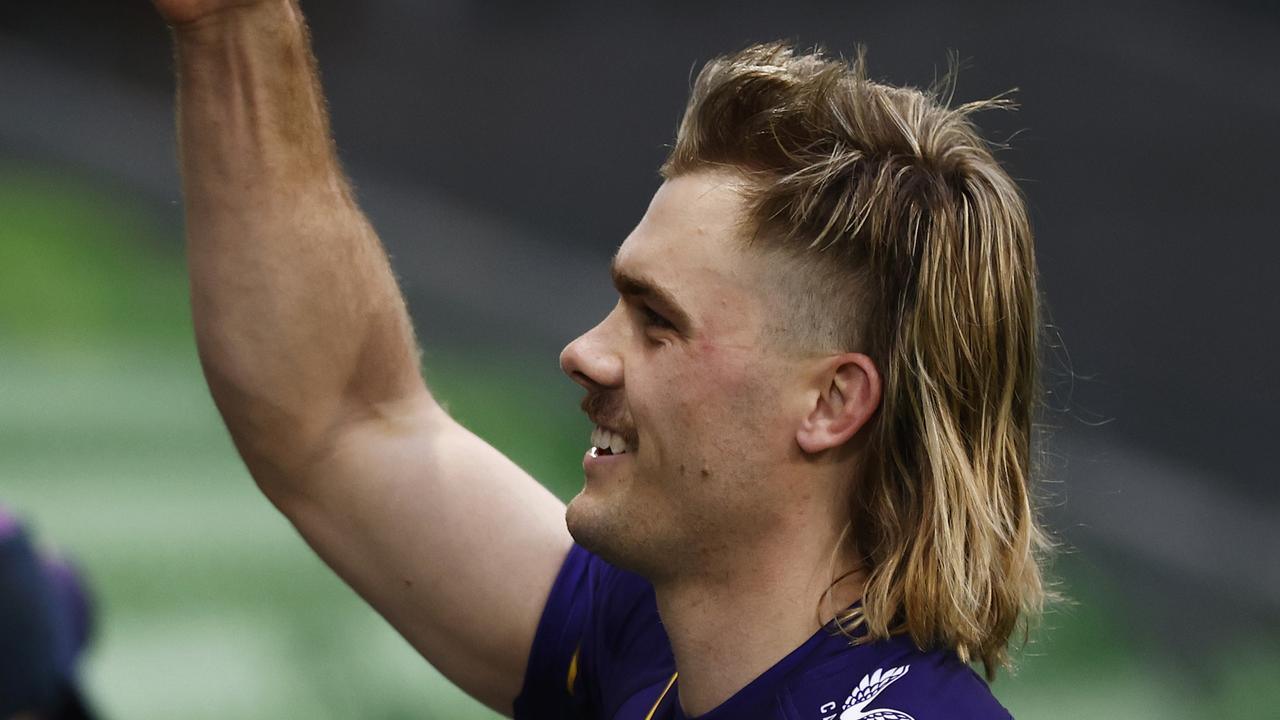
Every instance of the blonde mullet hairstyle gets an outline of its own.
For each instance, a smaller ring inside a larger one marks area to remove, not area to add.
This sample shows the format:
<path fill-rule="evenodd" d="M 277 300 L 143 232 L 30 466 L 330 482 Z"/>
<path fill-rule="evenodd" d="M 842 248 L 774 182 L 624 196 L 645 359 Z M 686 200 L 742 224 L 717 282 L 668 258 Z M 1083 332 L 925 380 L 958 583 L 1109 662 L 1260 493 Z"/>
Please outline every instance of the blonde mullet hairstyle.
<path fill-rule="evenodd" d="M 951 647 L 965 662 L 983 662 L 988 679 L 1008 664 L 1011 636 L 1039 616 L 1047 595 L 1041 567 L 1050 542 L 1037 521 L 1031 489 L 1033 417 L 1038 407 L 1038 296 L 1032 236 L 1022 196 L 969 118 L 978 110 L 1011 105 L 1003 97 L 951 107 L 947 83 L 928 92 L 869 81 L 862 52 L 850 64 L 776 43 L 756 46 L 709 62 L 698 76 L 674 146 L 661 172 L 667 177 L 708 170 L 731 170 L 745 177 L 747 244 L 790 260 L 791 286 L 812 319 L 789 318 L 804 342 L 825 350 L 867 352 L 884 375 L 883 403 L 868 429 L 860 472 L 850 489 L 848 541 L 868 572 L 861 607 L 837 619 L 847 628 L 866 626 L 859 643 L 908 632 L 919 647 Z"/>

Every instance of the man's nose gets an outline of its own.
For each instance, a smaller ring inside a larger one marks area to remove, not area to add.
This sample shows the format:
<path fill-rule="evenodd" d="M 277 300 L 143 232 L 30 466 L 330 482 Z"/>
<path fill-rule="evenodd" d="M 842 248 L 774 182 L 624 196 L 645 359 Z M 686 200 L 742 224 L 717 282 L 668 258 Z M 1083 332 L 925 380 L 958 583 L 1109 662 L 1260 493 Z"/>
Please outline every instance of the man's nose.
<path fill-rule="evenodd" d="M 622 361 L 610 326 L 616 314 L 616 307 L 603 321 L 568 344 L 560 354 L 560 364 L 562 371 L 576 383 L 589 390 L 620 386 L 622 382 Z"/>

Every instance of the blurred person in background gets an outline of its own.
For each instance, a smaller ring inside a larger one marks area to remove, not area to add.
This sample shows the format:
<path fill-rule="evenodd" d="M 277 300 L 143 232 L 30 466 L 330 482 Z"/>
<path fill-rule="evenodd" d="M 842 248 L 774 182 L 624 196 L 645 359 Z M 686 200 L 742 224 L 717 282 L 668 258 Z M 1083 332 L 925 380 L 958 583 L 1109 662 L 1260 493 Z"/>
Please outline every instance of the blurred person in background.
<path fill-rule="evenodd" d="M 302 13 L 291 0 L 155 0 L 175 34 L 191 292 L 199 355 L 214 399 L 255 481 L 322 557 L 455 684 L 497 711 L 520 718 L 1007 718 L 972 662 L 994 679 L 1020 622 L 1036 615 L 1044 599 L 1039 562 L 1044 545 L 1031 498 L 1031 421 L 1036 402 L 1037 287 L 1032 240 L 1020 194 L 967 117 L 997 101 L 950 108 L 934 94 L 871 82 L 863 67 L 766 44 L 709 63 L 700 74 L 653 203 L 613 260 L 619 302 L 603 321 L 563 350 L 561 366 L 586 392 L 583 408 L 596 426 L 584 462 L 585 488 L 568 506 L 447 415 L 423 382 L 413 327 L 384 251 L 339 169 Z"/>
<path fill-rule="evenodd" d="M 75 670 L 76 662 L 88 643 L 90 632 L 90 606 L 81 579 L 68 563 L 36 553 L 25 529 L 13 515 L 0 506 L 0 720 L 73 720 L 92 717 L 81 697 Z"/>

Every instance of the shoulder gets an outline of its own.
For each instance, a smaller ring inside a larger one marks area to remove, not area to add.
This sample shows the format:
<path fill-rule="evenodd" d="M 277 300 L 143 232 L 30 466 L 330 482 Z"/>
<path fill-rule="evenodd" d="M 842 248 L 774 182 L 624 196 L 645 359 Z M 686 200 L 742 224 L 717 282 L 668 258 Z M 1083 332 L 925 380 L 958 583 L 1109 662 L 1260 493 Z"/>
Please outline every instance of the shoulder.
<path fill-rule="evenodd" d="M 1006 720 L 1012 717 L 992 694 L 988 685 L 975 671 L 948 650 L 921 651 L 906 637 L 895 637 L 888 640 L 848 647 L 844 651 L 797 675 L 787 686 L 792 713 L 797 720 Z M 835 642 L 848 641 L 836 637 Z"/>
<path fill-rule="evenodd" d="M 594 682 L 602 696 L 603 706 L 608 708 L 612 701 L 669 676 L 674 666 L 669 640 L 659 616 L 653 587 L 647 580 L 629 571 L 623 570 L 586 551 L 582 551 L 594 574 L 592 612 L 580 640 L 581 659 L 586 680 Z"/>
<path fill-rule="evenodd" d="M 569 562 L 581 564 L 585 578 L 575 591 L 585 596 L 590 607 L 589 631 L 603 644 L 611 648 L 615 653 L 624 652 L 637 635 L 661 629 L 653 587 L 647 580 L 633 573 L 619 568 L 575 544 L 570 554 Z"/>
<path fill-rule="evenodd" d="M 646 687 L 668 680 L 674 665 L 669 644 L 659 619 L 652 585 L 636 574 L 619 569 L 576 544 L 570 550 L 547 599 L 526 666 L 524 684 L 515 704 L 516 718 L 569 717 L 612 717 L 621 703 Z"/>

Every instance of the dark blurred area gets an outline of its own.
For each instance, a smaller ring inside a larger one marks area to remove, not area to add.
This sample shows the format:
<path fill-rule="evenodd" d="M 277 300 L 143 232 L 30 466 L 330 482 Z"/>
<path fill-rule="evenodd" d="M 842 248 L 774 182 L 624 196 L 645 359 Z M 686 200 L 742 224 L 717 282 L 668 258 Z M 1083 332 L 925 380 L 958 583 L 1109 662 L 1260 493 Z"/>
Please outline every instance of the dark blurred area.
<path fill-rule="evenodd" d="M 91 606 L 88 593 L 75 569 L 64 559 L 40 555 L 34 548 L 26 528 L 0 504 L 0 636 L 5 640 L 0 646 L 0 718 L 29 718 L 33 720 L 86 720 L 92 717 L 80 697 L 76 666 L 91 634 Z"/>
<path fill-rule="evenodd" d="M 955 100 L 982 99 L 1014 88 L 1021 110 L 978 118 L 989 139 L 1011 145 L 1000 153 L 1030 200 L 1050 325 L 1045 383 L 1050 391 L 1049 520 L 1068 547 L 1124 584 L 1124 599 L 1159 641 L 1195 662 L 1180 632 L 1189 609 L 1235 619 L 1204 644 L 1243 634 L 1280 635 L 1280 485 L 1271 455 L 1280 400 L 1275 272 L 1280 256 L 1272 202 L 1280 191 L 1280 2 L 1088 2 L 1075 3 L 659 2 L 622 4 L 309 0 L 303 3 L 312 27 L 341 153 L 400 273 L 425 342 L 439 338 L 543 357 L 548 379 L 559 347 L 604 314 L 612 300 L 604 264 L 645 209 L 695 71 L 709 58 L 755 41 L 785 38 L 845 55 L 865 43 L 873 76 L 896 84 L 927 85 L 946 71 L 949 50 L 963 59 Z M 177 222 L 181 208 L 171 126 L 172 63 L 165 30 L 147 2 L 10 2 L 0 7 L 0 155 L 57 164 L 128 188 Z"/>

